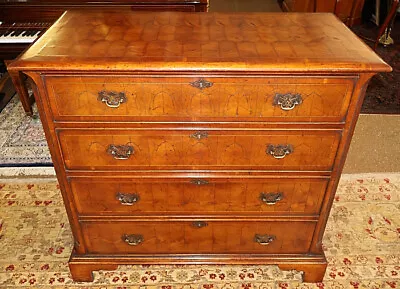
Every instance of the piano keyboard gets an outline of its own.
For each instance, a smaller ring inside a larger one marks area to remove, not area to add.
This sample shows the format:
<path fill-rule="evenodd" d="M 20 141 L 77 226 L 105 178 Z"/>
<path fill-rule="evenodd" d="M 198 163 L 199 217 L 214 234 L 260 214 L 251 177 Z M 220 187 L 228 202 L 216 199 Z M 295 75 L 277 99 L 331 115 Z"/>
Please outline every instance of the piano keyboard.
<path fill-rule="evenodd" d="M 4 24 L 0 22 L 0 44 L 4 44 L 8 43 L 12 44 L 17 43 L 24 43 L 28 44 L 33 42 L 46 28 L 50 26 L 48 23 L 22 23 Z"/>

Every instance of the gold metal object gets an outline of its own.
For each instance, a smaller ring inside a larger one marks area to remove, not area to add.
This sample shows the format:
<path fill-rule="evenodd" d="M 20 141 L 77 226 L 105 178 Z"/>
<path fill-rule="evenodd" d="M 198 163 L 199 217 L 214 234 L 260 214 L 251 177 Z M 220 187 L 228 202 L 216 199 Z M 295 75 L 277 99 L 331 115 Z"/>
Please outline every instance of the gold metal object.
<path fill-rule="evenodd" d="M 116 195 L 116 199 L 119 200 L 122 205 L 133 205 L 133 204 L 138 202 L 140 199 L 139 195 L 135 193 L 124 193 L 118 192 Z"/>
<path fill-rule="evenodd" d="M 390 35 L 391 30 L 390 28 L 386 28 L 386 29 L 383 35 L 380 37 L 379 42 L 380 43 L 385 46 L 391 45 L 394 44 L 394 40 L 393 39 Z"/>
<path fill-rule="evenodd" d="M 208 88 L 213 86 L 213 83 L 203 79 L 201 79 L 194 82 L 191 82 L 190 85 L 201 90 L 205 88 Z"/>
<path fill-rule="evenodd" d="M 209 184 L 209 181 L 201 179 L 194 179 L 189 182 L 191 183 L 198 186 L 205 185 Z"/>
<path fill-rule="evenodd" d="M 283 199 L 283 193 L 279 192 L 275 193 L 269 193 L 261 192 L 259 197 L 261 201 L 268 205 L 274 205 L 278 202 Z"/>
<path fill-rule="evenodd" d="M 126 103 L 127 99 L 124 92 L 120 92 L 108 91 L 103 90 L 98 93 L 98 100 L 105 103 L 108 107 L 113 108 L 117 108 L 121 105 L 119 104 Z"/>
<path fill-rule="evenodd" d="M 270 144 L 267 146 L 266 153 L 270 155 L 277 159 L 281 159 L 285 157 L 294 151 L 292 145 L 288 144 L 289 145 L 284 145 L 280 144 L 275 146 L 275 145 Z"/>
<path fill-rule="evenodd" d="M 265 235 L 255 234 L 254 238 L 254 242 L 258 243 L 258 244 L 266 246 L 267 245 L 268 245 L 276 239 L 276 236 L 272 235 Z"/>
<path fill-rule="evenodd" d="M 127 243 L 127 244 L 132 246 L 136 246 L 142 243 L 144 240 L 143 236 L 139 234 L 125 234 L 123 235 L 122 236 L 122 240 Z"/>
<path fill-rule="evenodd" d="M 303 101 L 301 95 L 299 94 L 293 94 L 289 93 L 285 94 L 281 94 L 277 93 L 274 98 L 273 106 L 274 105 L 279 105 L 282 110 L 290 110 L 294 109 L 296 105 L 300 105 L 302 102 Z"/>
<path fill-rule="evenodd" d="M 208 138 L 208 132 L 206 131 L 198 131 L 190 135 L 190 138 L 192 138 L 200 140 L 204 138 Z"/>
<path fill-rule="evenodd" d="M 134 149 L 132 146 L 126 145 L 116 145 L 110 144 L 107 149 L 106 152 L 111 155 L 112 155 L 114 159 L 120 160 L 124 160 L 129 159 L 129 158 L 133 153 L 134 155 Z"/>
<path fill-rule="evenodd" d="M 207 222 L 201 221 L 194 221 L 193 223 L 192 221 L 192 226 L 196 228 L 202 228 L 208 226 Z"/>

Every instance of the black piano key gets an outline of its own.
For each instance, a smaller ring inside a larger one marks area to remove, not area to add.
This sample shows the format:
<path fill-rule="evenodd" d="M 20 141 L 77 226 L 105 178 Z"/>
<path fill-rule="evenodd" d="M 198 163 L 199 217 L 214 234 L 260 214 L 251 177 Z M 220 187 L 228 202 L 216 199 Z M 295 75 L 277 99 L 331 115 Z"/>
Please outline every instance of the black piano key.
<path fill-rule="evenodd" d="M 16 28 L 17 29 L 14 29 L 10 36 L 18 36 L 20 29 Z"/>
<path fill-rule="evenodd" d="M 22 35 L 20 34 L 24 31 L 22 30 L 17 30 L 14 35 L 14 36 L 18 37 L 16 36 Z"/>
<path fill-rule="evenodd" d="M 10 36 L 15 37 L 19 35 L 21 31 L 20 29 L 17 29 L 13 30 L 13 31 L 10 35 Z"/>

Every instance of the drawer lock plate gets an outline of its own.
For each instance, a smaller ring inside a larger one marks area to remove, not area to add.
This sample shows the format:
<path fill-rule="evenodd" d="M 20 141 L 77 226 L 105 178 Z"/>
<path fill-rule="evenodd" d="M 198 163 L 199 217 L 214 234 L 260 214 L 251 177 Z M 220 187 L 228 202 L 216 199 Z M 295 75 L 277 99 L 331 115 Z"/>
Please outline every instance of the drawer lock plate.
<path fill-rule="evenodd" d="M 201 90 L 207 88 L 209 88 L 213 86 L 213 83 L 203 79 L 201 79 L 194 82 L 191 82 L 190 85 Z"/>
<path fill-rule="evenodd" d="M 208 223 L 204 221 L 194 221 L 193 223 L 192 221 L 192 226 L 195 228 L 202 228 L 208 226 Z"/>

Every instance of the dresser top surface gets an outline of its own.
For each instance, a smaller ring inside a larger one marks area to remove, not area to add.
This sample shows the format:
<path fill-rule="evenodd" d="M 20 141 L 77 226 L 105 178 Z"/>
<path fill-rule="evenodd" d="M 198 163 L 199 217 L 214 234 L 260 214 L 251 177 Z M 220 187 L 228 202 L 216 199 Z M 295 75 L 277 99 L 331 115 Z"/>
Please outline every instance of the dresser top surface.
<path fill-rule="evenodd" d="M 94 70 L 123 71 L 221 71 L 302 72 L 367 72 L 390 71 L 390 67 L 383 61 L 332 14 L 276 13 L 198 13 L 176 12 L 137 12 L 117 10 L 113 11 L 67 11 L 48 31 L 14 62 L 10 64 L 9 69 L 30 70 L 75 70 L 90 71 Z"/>

